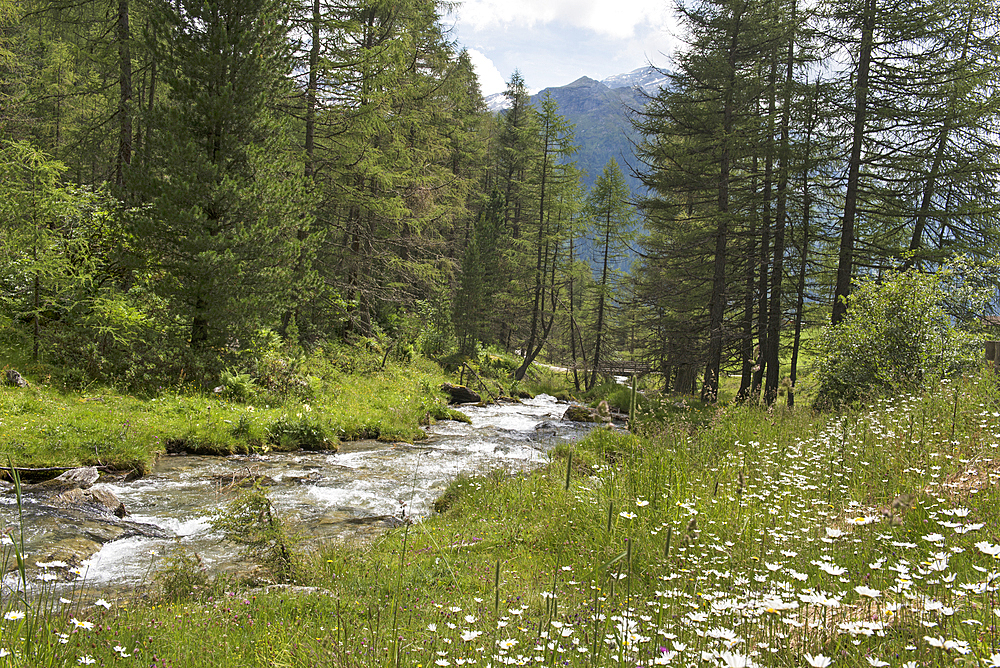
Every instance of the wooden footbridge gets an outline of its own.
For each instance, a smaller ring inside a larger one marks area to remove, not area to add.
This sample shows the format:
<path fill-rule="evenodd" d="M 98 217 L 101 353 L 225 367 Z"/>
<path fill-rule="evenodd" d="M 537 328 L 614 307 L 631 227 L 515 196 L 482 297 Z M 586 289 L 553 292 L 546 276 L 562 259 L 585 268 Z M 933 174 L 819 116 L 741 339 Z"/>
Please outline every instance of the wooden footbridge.
<path fill-rule="evenodd" d="M 610 376 L 640 377 L 652 371 L 652 366 L 647 363 L 629 360 L 609 360 L 599 362 L 597 369 L 599 374 Z M 583 366 L 578 366 L 577 368 L 586 371 L 590 369 Z"/>

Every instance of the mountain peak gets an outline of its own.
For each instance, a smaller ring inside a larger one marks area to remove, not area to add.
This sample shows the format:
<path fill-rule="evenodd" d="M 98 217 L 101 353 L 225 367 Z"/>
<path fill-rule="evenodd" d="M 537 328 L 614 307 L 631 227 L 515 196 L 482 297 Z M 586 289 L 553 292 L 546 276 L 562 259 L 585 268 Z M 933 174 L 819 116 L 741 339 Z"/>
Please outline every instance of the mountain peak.
<path fill-rule="evenodd" d="M 612 89 L 626 88 L 639 89 L 649 95 L 656 95 L 660 89 L 669 83 L 669 77 L 664 71 L 652 66 L 645 66 L 626 73 L 611 76 L 600 82 Z"/>
<path fill-rule="evenodd" d="M 583 76 L 564 87 L 565 88 L 595 87 L 593 86 L 603 85 L 601 82 L 586 76 Z"/>

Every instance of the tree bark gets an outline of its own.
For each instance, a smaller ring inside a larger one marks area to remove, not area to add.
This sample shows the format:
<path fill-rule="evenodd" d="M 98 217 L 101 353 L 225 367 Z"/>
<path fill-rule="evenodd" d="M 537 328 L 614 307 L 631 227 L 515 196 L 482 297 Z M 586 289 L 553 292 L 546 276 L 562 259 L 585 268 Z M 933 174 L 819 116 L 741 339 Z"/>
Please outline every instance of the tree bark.
<path fill-rule="evenodd" d="M 874 31 L 876 16 L 876 0 L 864 0 L 864 9 L 861 41 L 856 81 L 852 144 L 849 160 L 847 185 L 838 259 L 838 265 L 831 323 L 836 325 L 843 320 L 847 309 L 847 300 L 851 293 L 853 272 L 853 257 L 855 238 L 855 225 L 862 156 L 868 105 L 868 82 L 874 38 Z"/>

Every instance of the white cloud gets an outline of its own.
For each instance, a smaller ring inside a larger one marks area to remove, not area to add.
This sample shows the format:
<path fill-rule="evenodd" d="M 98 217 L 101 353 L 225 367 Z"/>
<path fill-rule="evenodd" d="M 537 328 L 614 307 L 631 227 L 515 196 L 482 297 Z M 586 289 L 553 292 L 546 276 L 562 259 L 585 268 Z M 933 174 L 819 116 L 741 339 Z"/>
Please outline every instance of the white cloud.
<path fill-rule="evenodd" d="M 468 52 L 470 60 L 474 68 L 478 78 L 482 94 L 485 96 L 495 93 L 503 92 L 506 88 L 506 82 L 504 77 L 494 64 L 492 60 L 479 50 L 469 48 Z"/>
<path fill-rule="evenodd" d="M 469 25 L 475 30 L 483 30 L 501 27 L 533 27 L 538 24 L 560 22 L 614 38 L 623 39 L 634 36 L 637 26 L 644 25 L 661 28 L 669 23 L 669 3 L 659 0 L 465 0 L 458 11 L 460 21 Z"/>

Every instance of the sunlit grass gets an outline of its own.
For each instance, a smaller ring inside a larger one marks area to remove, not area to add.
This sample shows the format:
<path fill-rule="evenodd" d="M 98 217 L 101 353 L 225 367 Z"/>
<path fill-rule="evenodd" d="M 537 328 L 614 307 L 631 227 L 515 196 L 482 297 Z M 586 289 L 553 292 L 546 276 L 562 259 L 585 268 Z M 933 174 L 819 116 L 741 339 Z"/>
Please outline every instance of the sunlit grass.
<path fill-rule="evenodd" d="M 208 392 L 162 390 L 156 397 L 140 399 L 106 388 L 91 388 L 86 392 L 64 392 L 34 382 L 29 389 L 0 387 L 0 459 L 10 458 L 16 466 L 103 465 L 118 469 L 148 470 L 155 457 L 169 449 L 225 454 L 297 448 L 335 449 L 339 440 L 375 438 L 387 441 L 411 441 L 425 437 L 420 425 L 449 415 L 443 396 L 437 389 L 445 379 L 439 370 L 428 362 L 401 366 L 390 361 L 385 368 L 365 374 L 344 374 L 330 368 L 316 378 L 310 396 L 279 396 L 263 393 L 252 401 L 236 401 Z"/>
<path fill-rule="evenodd" d="M 596 429 L 582 444 L 556 449 L 549 465 L 530 474 L 500 471 L 454 482 L 440 514 L 363 544 L 331 546 L 305 557 L 308 591 L 257 590 L 222 580 L 180 602 L 155 606 L 126 596 L 109 609 L 91 604 L 76 607 L 76 620 L 95 623 L 92 629 L 77 629 L 64 614 L 51 624 L 74 643 L 62 647 L 47 630 L 51 665 L 75 665 L 85 656 L 108 665 L 205 666 L 231 665 L 436 666 L 564 665 L 579 666 L 895 666 L 1000 666 L 1000 560 L 1000 410 L 994 377 L 943 383 L 925 396 L 902 396 L 838 415 L 741 407 L 710 410 L 695 431 L 687 419 L 645 425 L 642 436 Z M 10 652 L 16 647 L 16 629 L 2 637 Z"/>

